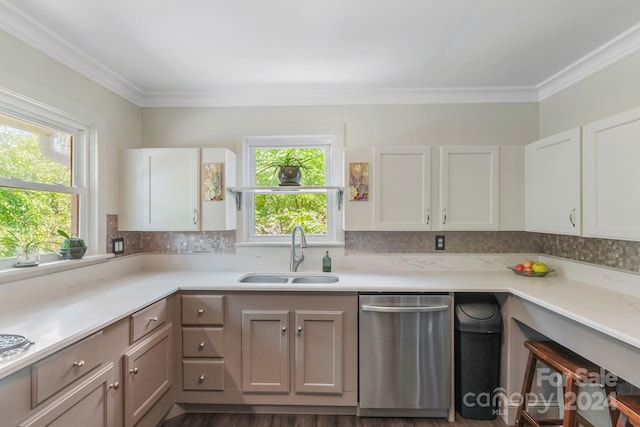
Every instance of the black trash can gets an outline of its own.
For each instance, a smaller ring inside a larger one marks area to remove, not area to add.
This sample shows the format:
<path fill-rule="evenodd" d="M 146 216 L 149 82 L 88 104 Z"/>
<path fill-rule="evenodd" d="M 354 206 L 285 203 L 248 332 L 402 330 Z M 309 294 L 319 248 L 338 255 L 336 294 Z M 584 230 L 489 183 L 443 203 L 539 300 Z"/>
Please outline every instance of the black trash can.
<path fill-rule="evenodd" d="M 492 295 L 456 296 L 455 317 L 455 409 L 464 418 L 484 420 L 496 419 L 497 414 L 497 400 L 496 391 L 499 386 L 500 352 L 503 326 L 499 303 Z"/>

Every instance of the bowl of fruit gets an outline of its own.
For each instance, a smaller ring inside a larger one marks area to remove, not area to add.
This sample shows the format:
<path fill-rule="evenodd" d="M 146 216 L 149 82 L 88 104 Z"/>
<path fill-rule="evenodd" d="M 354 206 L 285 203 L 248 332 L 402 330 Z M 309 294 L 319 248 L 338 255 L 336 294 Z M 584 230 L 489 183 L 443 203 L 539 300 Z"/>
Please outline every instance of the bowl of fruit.
<path fill-rule="evenodd" d="M 549 268 L 544 262 L 529 261 L 524 262 L 513 267 L 506 267 L 511 270 L 516 274 L 521 276 L 532 277 L 544 277 L 555 270 Z"/>

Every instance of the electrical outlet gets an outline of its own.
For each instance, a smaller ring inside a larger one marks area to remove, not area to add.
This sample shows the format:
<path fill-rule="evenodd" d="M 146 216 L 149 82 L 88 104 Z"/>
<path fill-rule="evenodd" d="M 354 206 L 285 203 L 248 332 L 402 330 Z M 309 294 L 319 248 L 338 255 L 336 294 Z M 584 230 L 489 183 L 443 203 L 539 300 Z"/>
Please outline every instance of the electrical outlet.
<path fill-rule="evenodd" d="M 445 236 L 443 235 L 436 235 L 435 238 L 435 250 L 445 250 Z"/>
<path fill-rule="evenodd" d="M 124 252 L 124 238 L 120 237 L 122 238 L 116 238 L 112 239 L 112 253 L 117 254 L 123 254 Z"/>

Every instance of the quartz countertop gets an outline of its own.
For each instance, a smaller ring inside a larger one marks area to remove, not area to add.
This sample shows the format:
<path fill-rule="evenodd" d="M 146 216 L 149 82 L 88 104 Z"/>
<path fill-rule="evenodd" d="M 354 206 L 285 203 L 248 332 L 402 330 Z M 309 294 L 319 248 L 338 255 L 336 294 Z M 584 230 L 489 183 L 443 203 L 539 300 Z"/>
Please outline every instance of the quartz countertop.
<path fill-rule="evenodd" d="M 162 271 L 140 271 L 123 274 L 120 278 L 100 280 L 90 286 L 75 286 L 64 288 L 58 292 L 30 298 L 13 296 L 4 302 L 0 315 L 0 333 L 25 335 L 36 343 L 25 348 L 0 355 L 0 378 L 7 376 L 123 318 L 156 301 L 179 291 L 258 292 L 330 292 L 347 293 L 370 292 L 505 292 L 524 299 L 640 349 L 640 330 L 637 326 L 640 315 L 640 297 L 617 291 L 610 286 L 597 286 L 583 281 L 552 274 L 544 278 L 532 278 L 517 276 L 505 268 L 504 271 L 438 271 L 361 273 L 357 272 L 333 273 L 339 276 L 339 282 L 330 284 L 269 284 L 239 283 L 238 279 L 247 272 L 190 270 Z M 595 268 L 602 280 L 614 285 L 622 281 L 621 287 L 637 283 L 640 288 L 640 276 Z M 0 298 L 3 292 L 11 292 L 11 289 L 0 289 Z"/>

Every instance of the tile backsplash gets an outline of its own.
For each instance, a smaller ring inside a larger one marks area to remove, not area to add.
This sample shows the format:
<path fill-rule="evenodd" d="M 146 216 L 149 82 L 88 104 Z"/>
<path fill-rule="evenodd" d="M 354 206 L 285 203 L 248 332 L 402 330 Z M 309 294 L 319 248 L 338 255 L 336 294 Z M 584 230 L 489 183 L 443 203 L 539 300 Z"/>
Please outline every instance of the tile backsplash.
<path fill-rule="evenodd" d="M 590 238 L 518 231 L 455 232 L 431 231 L 347 231 L 345 235 L 345 254 L 420 253 L 540 253 L 635 272 L 640 272 L 640 242 Z M 186 254 L 220 253 L 229 254 L 235 253 L 236 231 L 212 232 L 149 232 L 117 231 L 117 215 L 107 215 L 107 252 L 111 252 L 111 238 L 125 237 L 125 255 L 137 253 Z M 445 235 L 445 251 L 435 251 L 435 235 Z"/>

